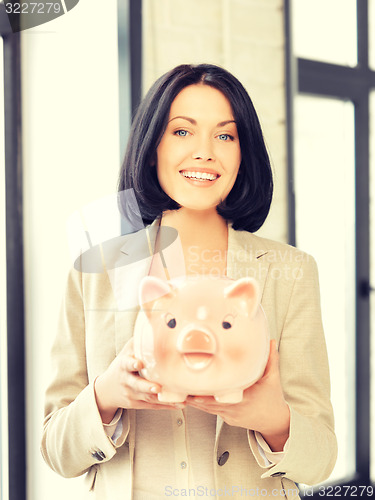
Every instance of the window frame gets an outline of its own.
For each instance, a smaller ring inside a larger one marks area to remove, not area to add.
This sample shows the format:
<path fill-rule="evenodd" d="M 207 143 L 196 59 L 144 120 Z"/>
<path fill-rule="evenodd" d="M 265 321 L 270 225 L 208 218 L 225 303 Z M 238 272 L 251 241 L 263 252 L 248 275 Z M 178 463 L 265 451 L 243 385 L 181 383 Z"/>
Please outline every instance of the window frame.
<path fill-rule="evenodd" d="M 25 368 L 25 322 L 24 299 L 23 229 L 22 140 L 21 93 L 21 44 L 20 33 L 12 33 L 5 9 L 4 3 L 0 3 L 0 35 L 3 39 L 4 79 L 4 119 L 5 141 L 6 231 L 6 258 L 7 276 L 6 287 L 7 309 L 7 338 L 8 434 L 11 438 L 11 445 L 8 450 L 9 484 L 9 499 L 14 500 L 21 500 L 26 499 L 27 474 L 26 469 L 26 391 Z"/>
<path fill-rule="evenodd" d="M 293 52 L 291 4 L 293 0 L 285 0 L 286 73 L 287 127 L 288 172 L 289 183 L 288 188 L 289 242 L 294 246 L 296 242 L 296 229 L 295 214 L 293 124 L 293 98 L 298 94 L 307 94 L 324 97 L 330 97 L 353 101 L 355 111 L 355 167 L 356 173 L 355 202 L 355 217 L 356 287 L 356 338 L 355 371 L 356 377 L 355 394 L 356 402 L 355 419 L 356 454 L 355 458 L 356 470 L 354 477 L 341 478 L 340 485 L 359 486 L 372 486 L 370 475 L 371 444 L 369 438 L 370 432 L 370 294 L 372 290 L 370 283 L 370 222 L 369 205 L 370 201 L 369 184 L 369 98 L 371 90 L 375 90 L 375 71 L 369 67 L 368 10 L 368 0 L 357 0 L 357 39 L 358 61 L 356 68 L 295 57 Z M 313 495 L 318 498 L 318 491 Z"/>
<path fill-rule="evenodd" d="M 142 97 L 142 8 L 143 10 L 142 0 L 128 0 L 118 2 L 118 44 L 119 78 L 119 119 L 120 141 L 120 161 L 122 162 L 124 158 L 126 146 L 132 121 Z M 126 234 L 128 228 L 124 219 L 121 219 L 121 234 Z"/>

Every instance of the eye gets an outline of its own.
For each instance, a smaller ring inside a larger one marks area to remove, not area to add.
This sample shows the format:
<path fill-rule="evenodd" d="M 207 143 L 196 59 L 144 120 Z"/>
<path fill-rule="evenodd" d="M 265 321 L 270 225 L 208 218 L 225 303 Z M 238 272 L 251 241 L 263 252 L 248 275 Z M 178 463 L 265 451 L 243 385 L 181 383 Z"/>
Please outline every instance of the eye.
<path fill-rule="evenodd" d="M 174 132 L 174 134 L 180 137 L 186 137 L 188 135 L 188 131 L 181 129 L 182 130 L 178 130 Z"/>
<path fill-rule="evenodd" d="M 176 327 L 176 320 L 171 314 L 167 314 L 165 318 L 167 326 L 172 329 Z"/>
<path fill-rule="evenodd" d="M 223 319 L 222 323 L 222 327 L 225 329 L 229 329 L 232 328 L 234 321 L 234 316 L 232 315 L 228 315 Z"/>
<path fill-rule="evenodd" d="M 234 137 L 228 134 L 221 134 L 217 137 L 221 140 L 224 141 L 230 141 L 234 139 Z"/>

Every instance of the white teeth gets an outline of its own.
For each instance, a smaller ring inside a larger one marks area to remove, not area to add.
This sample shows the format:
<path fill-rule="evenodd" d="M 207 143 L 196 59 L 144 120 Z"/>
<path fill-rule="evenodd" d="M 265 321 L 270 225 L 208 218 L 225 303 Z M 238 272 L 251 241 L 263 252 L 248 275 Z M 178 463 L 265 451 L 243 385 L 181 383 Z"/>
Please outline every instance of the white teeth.
<path fill-rule="evenodd" d="M 184 171 L 180 173 L 184 176 L 188 178 L 192 178 L 200 180 L 208 180 L 212 181 L 216 179 L 218 176 L 217 174 L 213 174 L 204 172 Z"/>

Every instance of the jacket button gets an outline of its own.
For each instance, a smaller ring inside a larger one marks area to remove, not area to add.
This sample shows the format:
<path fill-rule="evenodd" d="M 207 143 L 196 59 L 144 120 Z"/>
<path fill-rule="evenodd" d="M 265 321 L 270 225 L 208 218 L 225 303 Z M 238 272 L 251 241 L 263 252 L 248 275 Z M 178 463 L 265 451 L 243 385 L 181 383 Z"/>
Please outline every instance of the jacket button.
<path fill-rule="evenodd" d="M 219 466 L 223 466 L 227 461 L 229 457 L 229 453 L 230 452 L 226 451 L 218 458 L 218 464 Z"/>
<path fill-rule="evenodd" d="M 272 477 L 276 477 L 285 475 L 287 473 L 283 472 L 278 472 L 271 474 Z"/>
<path fill-rule="evenodd" d="M 106 458 L 105 454 L 100 450 L 96 451 L 91 453 L 92 457 L 99 461 L 101 461 Z"/>

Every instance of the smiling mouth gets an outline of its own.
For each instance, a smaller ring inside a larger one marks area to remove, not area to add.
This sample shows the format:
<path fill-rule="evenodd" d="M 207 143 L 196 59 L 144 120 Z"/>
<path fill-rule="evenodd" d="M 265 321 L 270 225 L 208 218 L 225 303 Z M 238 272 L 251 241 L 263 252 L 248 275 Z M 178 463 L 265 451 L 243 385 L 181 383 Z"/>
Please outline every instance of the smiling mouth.
<path fill-rule="evenodd" d="M 210 182 L 214 181 L 220 177 L 220 175 L 216 173 L 206 172 L 188 171 L 182 170 L 184 171 L 180 171 L 180 174 L 186 178 L 199 181 L 210 181 Z"/>

